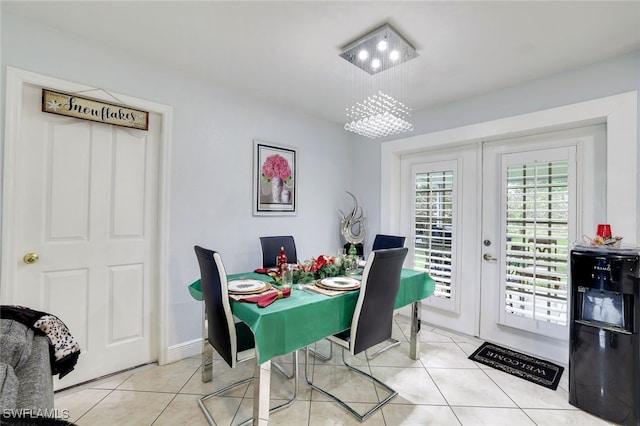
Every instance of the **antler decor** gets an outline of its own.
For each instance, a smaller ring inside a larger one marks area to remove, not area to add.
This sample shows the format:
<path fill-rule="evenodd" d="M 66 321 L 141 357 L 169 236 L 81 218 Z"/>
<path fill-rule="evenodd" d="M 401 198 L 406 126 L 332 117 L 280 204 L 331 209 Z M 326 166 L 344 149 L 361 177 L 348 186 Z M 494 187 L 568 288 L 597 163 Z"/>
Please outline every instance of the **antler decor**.
<path fill-rule="evenodd" d="M 352 193 L 345 191 L 354 199 L 355 206 L 347 217 L 342 210 L 339 210 L 342 216 L 341 225 L 341 232 L 346 241 L 352 244 L 359 244 L 363 242 L 365 237 L 364 218 L 362 208 L 360 207 L 356 198 Z"/>

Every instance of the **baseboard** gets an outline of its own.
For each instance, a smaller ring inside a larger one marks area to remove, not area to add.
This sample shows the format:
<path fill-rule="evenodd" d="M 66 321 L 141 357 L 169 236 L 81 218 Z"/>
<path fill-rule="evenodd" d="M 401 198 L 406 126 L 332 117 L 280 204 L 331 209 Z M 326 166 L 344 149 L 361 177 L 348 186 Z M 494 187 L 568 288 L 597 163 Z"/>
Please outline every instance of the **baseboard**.
<path fill-rule="evenodd" d="M 202 352 L 202 338 L 192 340 L 172 346 L 168 348 L 167 357 L 167 363 L 171 363 L 177 361 L 187 358 L 196 356 L 200 356 Z"/>

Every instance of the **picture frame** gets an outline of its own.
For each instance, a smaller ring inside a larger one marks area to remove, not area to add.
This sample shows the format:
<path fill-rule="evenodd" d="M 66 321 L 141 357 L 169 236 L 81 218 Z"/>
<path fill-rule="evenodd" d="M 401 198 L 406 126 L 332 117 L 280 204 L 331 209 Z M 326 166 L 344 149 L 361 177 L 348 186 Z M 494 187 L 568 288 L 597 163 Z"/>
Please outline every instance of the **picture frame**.
<path fill-rule="evenodd" d="M 297 215 L 297 148 L 279 145 L 254 139 L 253 172 L 253 216 L 290 216 Z"/>

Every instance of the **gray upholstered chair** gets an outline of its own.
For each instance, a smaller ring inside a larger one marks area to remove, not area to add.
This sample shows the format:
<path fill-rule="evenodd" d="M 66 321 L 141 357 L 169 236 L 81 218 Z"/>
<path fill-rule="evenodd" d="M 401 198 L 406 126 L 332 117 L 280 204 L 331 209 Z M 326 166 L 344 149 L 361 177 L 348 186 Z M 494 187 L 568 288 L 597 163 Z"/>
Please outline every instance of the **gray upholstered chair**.
<path fill-rule="evenodd" d="M 276 258 L 279 254 L 281 247 L 284 247 L 288 259 L 288 263 L 297 263 L 297 254 L 294 236 L 266 236 L 264 237 L 260 237 L 263 257 L 263 268 L 268 268 L 276 266 Z"/>
<path fill-rule="evenodd" d="M 397 395 L 397 392 L 371 375 L 355 368 L 345 362 L 344 355 L 345 348 L 353 355 L 360 353 L 375 345 L 391 338 L 393 310 L 400 284 L 400 276 L 403 263 L 408 252 L 408 248 L 396 248 L 375 251 L 371 253 L 367 261 L 363 274 L 360 291 L 349 330 L 327 338 L 332 342 L 342 347 L 342 361 L 350 370 L 369 378 L 390 394 L 364 414 L 360 414 L 353 408 L 326 390 L 319 387 L 309 379 L 308 372 L 310 351 L 308 346 L 305 353 L 305 377 L 307 382 L 312 388 L 333 399 L 362 422 L 372 414 L 386 404 Z"/>
<path fill-rule="evenodd" d="M 230 305 L 227 286 L 227 277 L 220 254 L 213 251 L 195 245 L 195 251 L 201 271 L 201 283 L 208 325 L 208 331 L 207 340 L 231 368 L 235 368 L 239 363 L 255 359 L 256 355 L 254 336 L 249 327 L 243 322 L 235 322 Z M 207 399 L 221 394 L 236 386 L 253 381 L 253 376 L 232 384 L 200 398 L 198 403 L 209 424 L 215 424 L 211 414 L 204 403 Z M 294 382 L 294 394 L 290 400 L 271 409 L 272 412 L 288 407 L 294 402 L 298 391 L 298 382 L 297 377 L 298 359 L 296 350 L 294 354 L 293 376 Z"/>

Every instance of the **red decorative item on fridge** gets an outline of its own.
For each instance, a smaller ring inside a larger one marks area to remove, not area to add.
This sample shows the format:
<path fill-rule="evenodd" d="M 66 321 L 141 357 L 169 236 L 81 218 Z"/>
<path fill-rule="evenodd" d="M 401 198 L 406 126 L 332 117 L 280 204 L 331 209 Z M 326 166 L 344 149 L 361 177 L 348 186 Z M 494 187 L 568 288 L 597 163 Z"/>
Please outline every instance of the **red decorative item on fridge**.
<path fill-rule="evenodd" d="M 611 226 L 608 224 L 598 224 L 597 231 L 597 236 L 601 237 L 606 240 L 612 237 Z"/>

